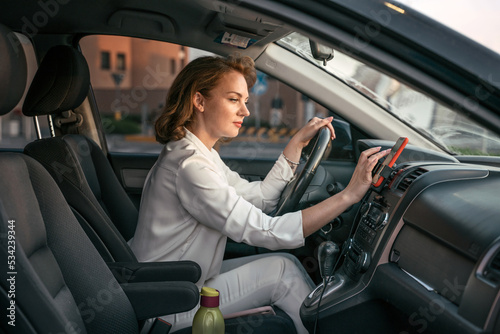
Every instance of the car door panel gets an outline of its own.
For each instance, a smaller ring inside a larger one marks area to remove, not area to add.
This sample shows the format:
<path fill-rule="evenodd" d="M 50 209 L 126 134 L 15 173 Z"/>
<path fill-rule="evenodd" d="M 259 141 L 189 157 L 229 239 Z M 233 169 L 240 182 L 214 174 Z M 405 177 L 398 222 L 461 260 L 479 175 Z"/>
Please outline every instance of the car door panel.
<path fill-rule="evenodd" d="M 140 200 L 144 183 L 147 175 L 149 171 L 157 160 L 158 155 L 152 154 L 122 153 L 113 152 L 108 154 L 109 160 L 118 179 L 124 187 L 127 193 L 137 208 L 139 208 Z"/>
<path fill-rule="evenodd" d="M 109 154 L 109 159 L 118 178 L 131 198 L 136 202 L 142 193 L 142 188 L 147 175 L 157 159 L 159 155 L 151 154 L 123 153 L 113 152 Z M 232 159 L 223 159 L 228 167 L 237 172 L 244 178 L 251 181 L 263 180 L 276 161 L 268 159 L 258 160 L 254 159 L 251 164 L 244 159 L 230 158 Z M 354 169 L 355 165 L 353 162 L 345 161 L 327 161 L 321 165 L 333 176 L 335 180 L 343 185 L 347 185 Z"/>

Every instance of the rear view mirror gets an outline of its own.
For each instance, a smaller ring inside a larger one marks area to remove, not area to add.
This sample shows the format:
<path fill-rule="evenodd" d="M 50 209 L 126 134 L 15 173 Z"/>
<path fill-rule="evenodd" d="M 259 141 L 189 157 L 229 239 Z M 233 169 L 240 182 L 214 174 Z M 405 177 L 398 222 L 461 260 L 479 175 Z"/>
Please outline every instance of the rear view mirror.
<path fill-rule="evenodd" d="M 311 47 L 311 52 L 314 58 L 317 60 L 323 61 L 323 65 L 326 66 L 327 62 L 328 61 L 334 58 L 334 53 L 333 48 L 324 45 L 310 39 L 309 38 L 310 49 Z"/>

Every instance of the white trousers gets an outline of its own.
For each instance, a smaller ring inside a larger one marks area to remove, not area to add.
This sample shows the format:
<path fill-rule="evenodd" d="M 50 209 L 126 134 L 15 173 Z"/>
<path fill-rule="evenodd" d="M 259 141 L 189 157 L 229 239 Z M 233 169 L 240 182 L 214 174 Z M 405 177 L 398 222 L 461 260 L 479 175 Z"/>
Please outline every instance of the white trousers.
<path fill-rule="evenodd" d="M 315 286 L 308 274 L 295 256 L 285 253 L 268 253 L 223 261 L 220 274 L 206 281 L 204 286 L 215 288 L 220 291 L 220 309 L 223 315 L 268 305 L 276 305 L 291 317 L 299 334 L 308 333 L 301 321 L 299 312 L 302 302 Z M 190 311 L 164 317 L 166 321 L 172 322 L 174 331 L 191 326 L 194 315 L 199 307 Z"/>

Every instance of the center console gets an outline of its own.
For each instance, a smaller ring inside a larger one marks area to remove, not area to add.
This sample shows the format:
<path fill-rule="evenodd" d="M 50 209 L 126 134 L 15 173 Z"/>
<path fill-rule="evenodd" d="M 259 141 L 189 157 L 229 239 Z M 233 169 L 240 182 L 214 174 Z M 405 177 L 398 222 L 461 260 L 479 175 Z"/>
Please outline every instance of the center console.
<path fill-rule="evenodd" d="M 389 217 L 389 209 L 383 197 L 376 197 L 369 201 L 363 203 L 360 209 L 360 219 L 358 227 L 354 236 L 350 243 L 350 248 L 345 259 L 344 266 L 345 275 L 354 280 L 358 280 L 361 274 L 367 271 L 370 265 L 373 251 L 374 251 L 384 228 L 387 225 Z"/>
<path fill-rule="evenodd" d="M 354 214 L 349 234 L 342 246 L 339 256 L 335 258 L 333 264 L 319 264 L 321 268 L 334 267 L 333 275 L 322 275 L 323 282 L 305 298 L 300 310 L 301 319 L 307 329 L 318 334 L 335 332 L 340 334 L 361 333 L 465 333 L 469 334 L 500 333 L 500 226 L 498 218 L 498 190 L 500 186 L 500 168 L 461 163 L 455 159 L 412 147 L 403 152 L 400 164 L 385 174 L 383 184 L 370 189 Z M 358 142 L 360 152 L 370 147 L 381 146 L 379 142 Z"/>
<path fill-rule="evenodd" d="M 340 261 L 341 265 L 332 277 L 328 280 L 325 288 L 322 282 L 304 301 L 301 311 L 302 315 L 306 317 L 311 316 L 316 313 L 319 301 L 321 311 L 328 313 L 328 309 L 348 297 L 354 295 L 365 288 L 376 267 L 376 264 L 379 260 L 384 247 L 379 247 L 386 242 L 397 223 L 392 223 L 396 218 L 394 212 L 404 192 L 396 186 L 396 178 L 407 177 L 402 175 L 408 171 L 402 165 L 390 175 L 381 186 L 371 189 L 362 202 L 354 224 L 354 232 L 348 240 L 344 243 Z"/>

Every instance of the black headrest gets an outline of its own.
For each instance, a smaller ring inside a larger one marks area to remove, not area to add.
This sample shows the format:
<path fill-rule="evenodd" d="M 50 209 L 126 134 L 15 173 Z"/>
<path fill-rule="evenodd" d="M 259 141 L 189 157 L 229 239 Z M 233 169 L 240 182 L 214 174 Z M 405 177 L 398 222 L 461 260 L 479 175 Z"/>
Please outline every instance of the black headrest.
<path fill-rule="evenodd" d="M 23 112 L 26 116 L 30 116 L 54 114 L 59 112 L 73 109 L 79 107 L 89 92 L 90 76 L 87 63 L 83 55 L 78 51 L 70 46 L 62 45 L 58 45 L 50 49 L 44 57 L 37 71 L 29 89 L 23 107 Z"/>
<path fill-rule="evenodd" d="M 0 115 L 3 115 L 9 112 L 15 107 L 22 97 L 26 86 L 27 72 L 27 66 L 25 54 L 21 42 L 16 35 L 16 34 L 6 27 L 0 24 Z"/>

